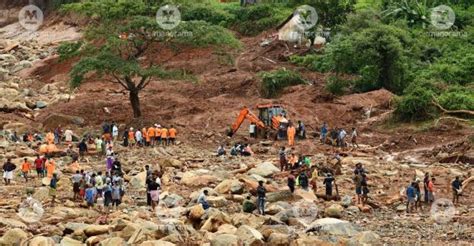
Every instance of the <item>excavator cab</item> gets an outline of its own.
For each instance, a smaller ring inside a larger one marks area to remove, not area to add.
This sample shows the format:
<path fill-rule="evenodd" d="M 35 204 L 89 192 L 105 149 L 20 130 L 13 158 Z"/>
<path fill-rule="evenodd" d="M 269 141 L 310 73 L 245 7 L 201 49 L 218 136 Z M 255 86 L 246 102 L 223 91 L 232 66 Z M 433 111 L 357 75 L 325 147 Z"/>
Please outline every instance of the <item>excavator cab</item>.
<path fill-rule="evenodd" d="M 263 137 L 269 137 L 270 132 L 286 132 L 286 128 L 288 125 L 288 120 L 286 120 L 286 112 L 282 106 L 277 104 L 262 104 L 257 106 L 258 112 L 259 110 L 258 116 L 255 115 L 246 107 L 243 108 L 240 113 L 236 120 L 229 129 L 227 134 L 229 137 L 233 136 L 240 127 L 244 120 L 246 119 L 253 123 L 257 126 L 257 135 Z M 279 135 L 281 134 L 277 134 L 274 138 L 280 138 Z"/>

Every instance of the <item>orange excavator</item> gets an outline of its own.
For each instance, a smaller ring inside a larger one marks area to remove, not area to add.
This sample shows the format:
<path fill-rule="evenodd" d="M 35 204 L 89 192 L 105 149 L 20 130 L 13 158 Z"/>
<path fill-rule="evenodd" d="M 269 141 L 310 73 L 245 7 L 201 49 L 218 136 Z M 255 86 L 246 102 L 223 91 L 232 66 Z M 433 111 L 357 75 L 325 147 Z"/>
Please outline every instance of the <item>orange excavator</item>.
<path fill-rule="evenodd" d="M 245 119 L 249 120 L 250 122 L 255 124 L 257 128 L 257 136 L 262 136 L 267 137 L 272 132 L 274 132 L 276 138 L 283 138 L 287 135 L 282 133 L 280 137 L 275 133 L 280 130 L 285 132 L 288 125 L 288 120 L 285 118 L 286 112 L 282 106 L 278 104 L 262 104 L 256 106 L 259 111 L 258 117 L 251 112 L 246 106 L 240 111 L 239 115 L 235 121 L 231 126 L 229 130 L 227 135 L 231 137 L 236 133 Z"/>

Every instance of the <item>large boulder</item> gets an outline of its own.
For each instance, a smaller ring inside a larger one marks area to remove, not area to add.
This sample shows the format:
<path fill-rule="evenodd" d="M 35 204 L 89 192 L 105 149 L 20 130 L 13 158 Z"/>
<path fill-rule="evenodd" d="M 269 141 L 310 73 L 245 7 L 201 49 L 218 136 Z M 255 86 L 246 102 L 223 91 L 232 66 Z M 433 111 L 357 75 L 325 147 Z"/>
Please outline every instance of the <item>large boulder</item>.
<path fill-rule="evenodd" d="M 237 230 L 238 229 L 234 226 L 230 224 L 224 224 L 220 226 L 219 225 L 217 232 L 215 233 L 220 234 L 235 234 Z"/>
<path fill-rule="evenodd" d="M 27 227 L 27 225 L 20 221 L 14 219 L 8 218 L 3 218 L 1 219 L 0 220 L 0 225 L 9 228 L 19 228 L 26 229 Z"/>
<path fill-rule="evenodd" d="M 216 236 L 210 241 L 210 245 L 213 246 L 238 246 L 242 245 L 241 241 L 238 236 L 230 234 L 220 234 Z"/>
<path fill-rule="evenodd" d="M 225 180 L 224 180 L 215 187 L 214 189 L 217 193 L 224 194 L 232 193 L 233 194 L 242 194 L 244 187 L 242 183 L 240 181 L 231 179 L 227 179 Z"/>
<path fill-rule="evenodd" d="M 63 237 L 60 242 L 59 246 L 83 246 L 84 244 L 80 241 L 73 239 L 69 237 Z"/>
<path fill-rule="evenodd" d="M 146 241 L 140 244 L 140 246 L 173 246 L 177 244 L 175 244 L 167 241 L 159 240 L 148 240 L 150 241 Z"/>
<path fill-rule="evenodd" d="M 325 216 L 330 217 L 337 218 L 341 218 L 343 213 L 344 209 L 340 204 L 333 204 L 331 205 L 325 209 Z"/>
<path fill-rule="evenodd" d="M 207 200 L 210 206 L 218 208 L 226 206 L 228 202 L 225 197 L 221 196 L 217 196 L 219 197 L 208 197 Z"/>
<path fill-rule="evenodd" d="M 314 231 L 319 232 L 325 233 L 330 235 L 339 236 L 351 237 L 357 234 L 360 230 L 358 227 L 347 221 L 337 219 L 333 218 L 324 218 L 316 220 L 307 227 L 306 232 Z"/>
<path fill-rule="evenodd" d="M 94 236 L 108 233 L 110 228 L 108 225 L 89 225 L 84 228 L 84 232 L 86 236 L 91 237 L 89 236 Z"/>
<path fill-rule="evenodd" d="M 20 245 L 20 243 L 28 238 L 28 234 L 21 229 L 17 228 L 15 228 L 13 229 L 7 230 L 3 236 L 0 241 L 0 245 Z"/>
<path fill-rule="evenodd" d="M 133 187 L 131 188 L 138 189 L 145 188 L 146 182 L 146 171 L 144 171 L 132 176 L 132 177 L 129 183 Z"/>
<path fill-rule="evenodd" d="M 269 245 L 276 246 L 284 246 L 289 245 L 290 240 L 287 234 L 279 233 L 272 233 L 269 237 L 267 241 Z"/>
<path fill-rule="evenodd" d="M 126 243 L 122 238 L 118 237 L 112 237 L 101 241 L 99 245 L 100 246 L 125 246 L 126 244 Z"/>
<path fill-rule="evenodd" d="M 29 241 L 28 246 L 55 246 L 55 242 L 52 238 L 41 236 L 37 236 L 35 237 Z"/>
<path fill-rule="evenodd" d="M 20 92 L 14 89 L 10 88 L 0 88 L 0 93 L 4 99 L 12 100 L 17 97 L 20 93 Z"/>
<path fill-rule="evenodd" d="M 25 146 L 20 146 L 15 149 L 15 154 L 19 157 L 31 157 L 35 156 L 36 152 L 33 150 Z"/>
<path fill-rule="evenodd" d="M 39 201 L 47 201 L 45 200 L 49 199 L 49 188 L 47 187 L 41 187 L 37 188 L 33 195 L 33 198 Z"/>
<path fill-rule="evenodd" d="M 264 177 L 268 177 L 281 171 L 280 170 L 279 168 L 278 168 L 270 162 L 264 162 L 260 164 L 253 168 L 248 171 L 248 174 L 255 174 Z"/>
<path fill-rule="evenodd" d="M 21 61 L 15 64 L 11 70 L 12 73 L 15 73 L 20 71 L 26 68 L 28 68 L 32 67 L 32 62 L 26 60 L 22 60 L 24 61 Z"/>
<path fill-rule="evenodd" d="M 237 236 L 243 241 L 245 245 L 251 245 L 253 246 L 264 245 L 263 239 L 264 241 L 263 235 L 257 230 L 247 225 L 243 225 L 241 226 L 240 226 L 235 234 Z"/>
<path fill-rule="evenodd" d="M 175 159 L 160 159 L 158 162 L 158 163 L 162 170 L 163 169 L 169 167 L 177 168 L 181 168 L 184 165 L 182 161 Z"/>
<path fill-rule="evenodd" d="M 189 186 L 206 186 L 213 183 L 217 183 L 218 182 L 218 178 L 212 175 L 206 173 L 198 172 L 187 172 L 185 173 L 184 173 L 181 179 L 182 184 Z"/>
<path fill-rule="evenodd" d="M 160 203 L 165 205 L 166 207 L 171 208 L 176 207 L 183 204 L 184 202 L 184 198 L 178 195 L 177 194 L 164 192 L 160 197 Z"/>
<path fill-rule="evenodd" d="M 374 232 L 372 231 L 365 231 L 361 232 L 352 238 L 351 239 L 349 242 L 350 245 L 382 245 L 381 241 L 380 240 L 380 236 Z"/>
<path fill-rule="evenodd" d="M 219 227 L 224 224 L 228 224 L 231 222 L 231 218 L 225 213 L 213 208 L 209 208 L 207 212 L 203 219 L 205 220 L 205 221 L 201 227 L 200 230 L 212 232 L 217 232 Z"/>
<path fill-rule="evenodd" d="M 77 116 L 73 116 L 61 114 L 53 113 L 48 116 L 42 123 L 44 128 L 47 129 L 53 129 L 59 125 L 63 127 L 69 126 L 72 125 L 77 125 L 82 126 L 85 122 L 86 121 L 82 118 Z"/>
<path fill-rule="evenodd" d="M 201 217 L 205 214 L 205 210 L 203 208 L 201 204 L 195 204 L 190 210 L 189 214 L 189 218 L 193 220 L 197 220 L 201 219 Z"/>
<path fill-rule="evenodd" d="M 281 191 L 271 192 L 266 194 L 266 201 L 270 203 L 273 202 L 289 200 L 289 199 L 293 198 L 293 194 L 288 190 L 283 190 Z"/>

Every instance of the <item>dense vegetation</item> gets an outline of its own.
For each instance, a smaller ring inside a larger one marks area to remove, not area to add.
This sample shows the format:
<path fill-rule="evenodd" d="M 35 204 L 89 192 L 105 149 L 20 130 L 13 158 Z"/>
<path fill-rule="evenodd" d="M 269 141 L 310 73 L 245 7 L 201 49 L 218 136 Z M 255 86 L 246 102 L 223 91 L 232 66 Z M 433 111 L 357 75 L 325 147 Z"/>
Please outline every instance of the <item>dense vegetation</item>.
<path fill-rule="evenodd" d="M 175 38 L 171 35 L 159 42 L 174 46 L 184 45 L 205 46 L 209 45 L 233 48 L 241 47 L 239 41 L 234 35 L 251 36 L 273 29 L 287 18 L 299 6 L 305 4 L 315 7 L 319 18 L 317 26 L 308 31 L 308 35 L 313 35 L 323 30 L 330 30 L 330 35 L 324 48 L 310 52 L 303 56 L 290 57 L 292 63 L 314 71 L 331 73 L 325 87 L 329 92 L 338 95 L 355 92 L 364 92 L 382 88 L 388 89 L 397 95 L 395 113 L 399 120 L 421 120 L 436 117 L 440 111 L 433 101 L 448 110 L 474 110 L 474 40 L 474 2 L 467 0 L 357 0 L 309 0 L 263 1 L 258 4 L 241 7 L 238 1 L 224 3 L 214 0 L 161 0 L 157 1 L 143 0 L 105 0 L 99 1 L 87 0 L 81 2 L 63 5 L 63 10 L 81 13 L 89 17 L 92 23 L 86 34 L 92 40 L 97 40 L 119 32 L 116 23 L 122 23 L 137 16 L 153 18 L 159 7 L 167 3 L 173 3 L 179 7 L 183 21 L 174 32 L 193 32 L 194 35 Z M 296 72 L 285 69 L 260 74 L 262 81 L 261 91 L 265 97 L 276 97 L 284 87 L 303 82 Z M 449 5 L 455 11 L 455 22 L 448 30 L 436 29 L 430 21 L 432 8 L 441 4 Z M 62 49 L 64 58 L 88 50 L 78 44 L 67 44 Z M 229 49 L 216 48 L 222 53 Z"/>

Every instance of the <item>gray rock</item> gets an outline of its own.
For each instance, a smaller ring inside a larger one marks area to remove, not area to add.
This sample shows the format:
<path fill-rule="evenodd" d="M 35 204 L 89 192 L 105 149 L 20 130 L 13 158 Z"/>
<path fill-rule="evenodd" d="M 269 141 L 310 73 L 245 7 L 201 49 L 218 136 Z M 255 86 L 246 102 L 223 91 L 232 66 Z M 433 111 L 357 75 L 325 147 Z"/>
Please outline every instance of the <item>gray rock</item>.
<path fill-rule="evenodd" d="M 272 202 L 283 201 L 291 199 L 293 196 L 293 194 L 288 190 L 282 190 L 284 191 L 280 191 L 267 193 L 266 198 L 267 202 Z"/>
<path fill-rule="evenodd" d="M 323 218 L 317 220 L 312 223 L 307 227 L 306 232 L 314 231 L 319 232 L 325 233 L 336 236 L 342 236 L 351 237 L 357 234 L 360 229 L 356 226 L 350 222 L 333 218 Z"/>
<path fill-rule="evenodd" d="M 264 240 L 263 236 L 260 232 L 253 228 L 247 225 L 244 225 L 240 226 L 235 234 L 239 238 L 243 241 L 245 245 L 262 245 L 264 244 L 263 240 Z"/>
<path fill-rule="evenodd" d="M 5 69 L 1 68 L 0 69 L 0 82 L 3 82 L 8 80 L 9 76 L 9 71 Z"/>
<path fill-rule="evenodd" d="M 248 173 L 251 174 L 256 174 L 263 177 L 268 177 L 276 173 L 280 172 L 280 169 L 278 168 L 270 162 L 264 162 L 249 170 Z"/>
<path fill-rule="evenodd" d="M 183 197 L 180 196 L 176 194 L 166 194 L 162 197 L 164 198 L 160 198 L 160 202 L 166 206 L 166 207 L 171 208 L 176 207 L 183 203 L 184 201 Z"/>
<path fill-rule="evenodd" d="M 241 240 L 236 235 L 228 234 L 219 234 L 211 240 L 210 245 L 213 246 L 237 246 L 241 245 Z"/>
<path fill-rule="evenodd" d="M 28 68 L 32 67 L 32 62 L 24 60 L 22 61 L 18 62 L 20 63 L 15 64 L 11 70 L 12 73 L 15 73 L 20 71 L 26 68 Z"/>
<path fill-rule="evenodd" d="M 36 108 L 42 109 L 47 107 L 48 104 L 46 102 L 42 101 L 37 101 L 36 104 Z"/>

